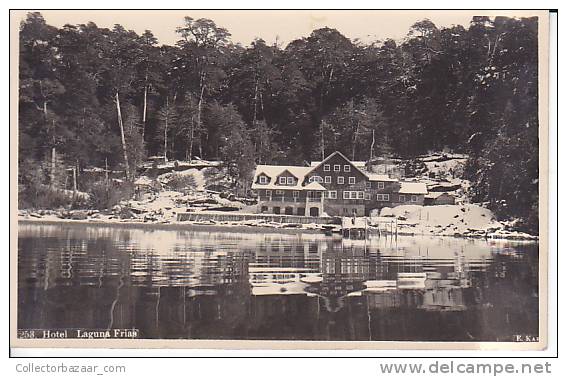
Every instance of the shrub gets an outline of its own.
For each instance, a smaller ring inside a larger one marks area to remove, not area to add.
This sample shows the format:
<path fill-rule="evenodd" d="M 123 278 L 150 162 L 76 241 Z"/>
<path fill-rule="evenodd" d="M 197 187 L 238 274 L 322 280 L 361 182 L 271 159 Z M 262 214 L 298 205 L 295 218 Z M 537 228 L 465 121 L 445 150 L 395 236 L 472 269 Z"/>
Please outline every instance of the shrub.
<path fill-rule="evenodd" d="M 120 201 L 132 198 L 134 191 L 134 185 L 129 182 L 117 182 L 113 181 L 109 182 L 101 181 L 93 183 L 89 191 L 90 197 L 90 204 L 91 208 L 102 210 L 103 209 L 108 209 L 119 203 Z"/>
<path fill-rule="evenodd" d="M 54 182 L 50 182 L 51 161 L 48 159 L 41 161 L 36 161 L 32 159 L 24 159 L 19 161 L 18 178 L 18 204 L 19 208 L 40 209 L 51 209 L 64 207 L 70 209 L 85 208 L 89 205 L 85 195 L 81 193 L 74 193 L 69 190 L 64 190 L 65 170 L 60 156 L 56 157 L 56 169 Z"/>
<path fill-rule="evenodd" d="M 172 172 L 167 181 L 167 186 L 171 189 L 175 191 L 185 192 L 196 188 L 197 184 L 195 177 L 191 174 L 183 174 Z"/>
<path fill-rule="evenodd" d="M 36 186 L 19 186 L 19 208 L 25 208 L 48 209 L 61 208 L 80 209 L 88 207 L 88 200 L 83 196 L 73 194 L 68 191 L 52 188 L 46 185 L 41 184 Z"/>

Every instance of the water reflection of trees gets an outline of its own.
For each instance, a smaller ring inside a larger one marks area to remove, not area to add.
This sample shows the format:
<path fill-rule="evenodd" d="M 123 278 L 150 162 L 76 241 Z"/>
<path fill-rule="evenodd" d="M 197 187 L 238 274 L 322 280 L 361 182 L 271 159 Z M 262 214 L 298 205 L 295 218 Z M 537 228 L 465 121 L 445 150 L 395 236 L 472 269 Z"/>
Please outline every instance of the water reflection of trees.
<path fill-rule="evenodd" d="M 157 244 L 153 233 L 140 237 L 138 232 L 120 230 L 117 235 L 106 231 L 95 233 L 63 230 L 59 233 L 52 231 L 20 238 L 19 271 L 19 320 L 22 326 L 40 327 L 139 328 L 145 337 L 160 338 L 365 339 L 483 340 L 500 333 L 504 337 L 526 328 L 537 333 L 537 254 L 519 247 L 516 255 L 494 252 L 471 258 L 467 245 L 438 250 L 429 245 L 417 248 L 410 243 L 399 245 L 392 239 L 379 243 L 345 243 L 320 236 L 299 237 L 278 235 L 251 236 L 174 232 L 172 240 L 161 233 L 156 237 L 167 241 Z M 527 309 L 527 315 L 520 315 L 518 308 Z"/>

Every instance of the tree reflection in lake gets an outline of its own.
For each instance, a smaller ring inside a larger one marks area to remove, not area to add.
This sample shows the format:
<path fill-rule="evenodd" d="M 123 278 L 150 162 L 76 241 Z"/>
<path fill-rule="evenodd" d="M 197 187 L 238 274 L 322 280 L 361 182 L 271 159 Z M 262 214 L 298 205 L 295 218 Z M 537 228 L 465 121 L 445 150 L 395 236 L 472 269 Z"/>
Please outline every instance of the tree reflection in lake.
<path fill-rule="evenodd" d="M 18 325 L 19 329 L 112 328 L 138 328 L 143 338 L 359 340 L 466 341 L 511 341 L 515 335 L 538 336 L 538 244 L 422 237 L 374 238 L 367 241 L 347 241 L 316 234 L 257 234 L 136 229 L 117 226 L 41 225 L 20 223 L 18 266 Z"/>

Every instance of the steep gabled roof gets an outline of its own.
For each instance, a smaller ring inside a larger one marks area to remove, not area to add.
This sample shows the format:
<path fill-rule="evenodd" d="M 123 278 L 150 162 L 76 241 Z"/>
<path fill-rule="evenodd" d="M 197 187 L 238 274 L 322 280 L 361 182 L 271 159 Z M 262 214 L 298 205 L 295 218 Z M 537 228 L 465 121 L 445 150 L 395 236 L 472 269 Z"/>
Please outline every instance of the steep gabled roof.
<path fill-rule="evenodd" d="M 290 189 L 299 190 L 303 189 L 302 183 L 311 169 L 310 167 L 292 166 L 266 165 L 257 165 L 253 180 L 252 189 Z M 278 176 L 285 172 L 287 171 L 298 179 L 294 185 L 288 186 L 276 185 Z M 271 180 L 266 184 L 260 184 L 256 183 L 260 174 L 268 176 Z"/>
<path fill-rule="evenodd" d="M 374 181 L 391 182 L 396 182 L 399 180 L 395 178 L 390 178 L 389 176 L 385 174 L 381 174 L 367 173 L 366 175 L 370 181 Z"/>
<path fill-rule="evenodd" d="M 384 174 L 373 174 L 361 169 L 361 165 L 365 164 L 361 161 L 350 161 L 345 155 L 338 151 L 335 151 L 322 161 L 318 162 L 312 162 L 310 167 L 296 166 L 262 165 L 257 165 L 252 187 L 252 189 L 287 189 L 300 190 L 304 189 L 319 190 L 325 190 L 325 187 L 316 182 L 312 182 L 305 186 L 302 186 L 306 176 L 324 164 L 334 156 L 338 154 L 340 156 L 355 169 L 370 180 L 375 181 L 396 182 L 399 180 Z M 410 182 L 403 182 L 402 187 L 399 192 L 402 193 L 427 194 L 427 189 L 425 184 Z M 296 184 L 292 186 L 277 185 L 276 178 L 286 171 L 297 178 Z M 270 179 L 269 184 L 260 184 L 256 183 L 260 174 L 266 174 Z M 317 183 L 311 187 L 311 183 Z"/>
<path fill-rule="evenodd" d="M 311 182 L 305 186 L 304 185 L 304 189 L 318 191 L 326 191 L 326 188 L 319 183 L 317 182 Z"/>
<path fill-rule="evenodd" d="M 291 169 L 286 168 L 277 175 L 278 177 L 287 172 L 288 173 L 293 176 L 297 179 L 299 178 L 298 176 L 291 171 L 289 170 Z"/>
<path fill-rule="evenodd" d="M 441 196 L 446 195 L 452 197 L 454 197 L 455 196 L 450 193 L 446 192 L 429 192 L 426 196 L 425 194 L 425 198 L 434 199 L 436 199 L 440 197 Z"/>
<path fill-rule="evenodd" d="M 368 176 L 366 172 L 362 170 L 352 162 L 343 154 L 339 151 L 335 151 L 327 157 L 322 161 L 320 162 L 315 166 L 310 169 L 315 170 L 329 160 L 331 158 L 337 154 L 341 156 L 344 159 L 352 166 L 362 174 L 366 176 Z"/>
<path fill-rule="evenodd" d="M 363 167 L 364 169 L 366 165 L 366 161 L 351 161 L 349 160 L 350 163 L 355 166 L 362 169 Z M 310 164 L 311 167 L 315 167 L 319 165 L 322 162 L 320 161 L 312 161 Z"/>
<path fill-rule="evenodd" d="M 424 195 L 428 193 L 427 188 L 425 183 L 417 182 L 401 182 L 401 186 L 399 190 L 400 195 L 401 194 L 424 194 Z"/>

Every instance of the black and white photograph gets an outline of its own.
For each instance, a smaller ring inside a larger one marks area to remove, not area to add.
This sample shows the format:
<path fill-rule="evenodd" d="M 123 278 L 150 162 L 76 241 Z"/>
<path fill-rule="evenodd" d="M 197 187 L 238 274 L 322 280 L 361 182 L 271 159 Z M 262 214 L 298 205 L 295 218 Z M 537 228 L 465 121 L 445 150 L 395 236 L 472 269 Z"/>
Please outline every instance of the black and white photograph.
<path fill-rule="evenodd" d="M 11 251 L 12 305 L 11 346 L 39 347 L 48 339 L 50 346 L 213 348 L 302 348 L 395 349 L 401 347 L 464 349 L 544 349 L 547 344 L 547 77 L 548 11 L 222 10 L 11 10 L 11 136 L 18 141 L 11 160 L 17 182 L 12 180 L 14 243 Z"/>

